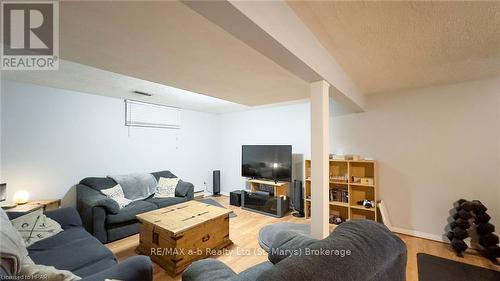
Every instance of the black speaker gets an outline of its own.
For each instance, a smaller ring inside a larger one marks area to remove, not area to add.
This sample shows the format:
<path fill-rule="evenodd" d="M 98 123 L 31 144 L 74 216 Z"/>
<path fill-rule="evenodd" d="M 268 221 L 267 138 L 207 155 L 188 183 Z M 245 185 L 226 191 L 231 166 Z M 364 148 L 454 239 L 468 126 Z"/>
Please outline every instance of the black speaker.
<path fill-rule="evenodd" d="M 296 217 L 304 217 L 304 201 L 303 194 L 302 181 L 296 180 L 294 180 L 293 188 L 293 206 L 295 211 L 292 215 Z"/>
<path fill-rule="evenodd" d="M 213 173 L 213 196 L 220 196 L 220 170 L 214 170 Z"/>
<path fill-rule="evenodd" d="M 230 192 L 230 205 L 236 206 L 240 207 L 241 205 L 242 190 L 238 190 Z"/>

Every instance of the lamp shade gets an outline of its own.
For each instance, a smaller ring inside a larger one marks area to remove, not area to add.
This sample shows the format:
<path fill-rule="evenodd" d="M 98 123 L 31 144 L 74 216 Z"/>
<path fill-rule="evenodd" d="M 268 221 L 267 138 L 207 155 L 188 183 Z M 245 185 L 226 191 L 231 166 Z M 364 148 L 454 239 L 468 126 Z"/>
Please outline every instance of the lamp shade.
<path fill-rule="evenodd" d="M 28 191 L 24 190 L 20 190 L 20 191 L 15 192 L 13 197 L 13 201 L 17 204 L 24 204 L 28 202 L 29 200 L 30 195 Z"/>

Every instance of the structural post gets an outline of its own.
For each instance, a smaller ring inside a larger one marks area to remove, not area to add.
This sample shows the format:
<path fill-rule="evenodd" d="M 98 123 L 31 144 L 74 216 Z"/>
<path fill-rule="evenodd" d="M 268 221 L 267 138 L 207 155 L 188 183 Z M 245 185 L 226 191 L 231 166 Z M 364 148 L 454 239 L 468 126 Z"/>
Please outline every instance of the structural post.
<path fill-rule="evenodd" d="M 329 235 L 329 199 L 328 195 L 329 183 L 329 89 L 330 85 L 326 81 L 322 80 L 317 82 L 311 83 L 310 93 L 311 109 L 311 203 L 311 234 L 313 238 L 322 239 Z"/>

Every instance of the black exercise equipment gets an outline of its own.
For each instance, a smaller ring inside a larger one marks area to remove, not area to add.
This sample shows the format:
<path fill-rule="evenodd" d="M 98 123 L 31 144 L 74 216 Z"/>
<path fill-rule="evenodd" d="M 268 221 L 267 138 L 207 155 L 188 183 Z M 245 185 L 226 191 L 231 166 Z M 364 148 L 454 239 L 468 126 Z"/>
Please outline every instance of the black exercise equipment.
<path fill-rule="evenodd" d="M 455 238 L 462 240 L 468 237 L 469 236 L 467 231 L 464 229 L 457 227 L 452 230 L 452 231 L 454 235 L 454 239 Z"/>
<path fill-rule="evenodd" d="M 481 245 L 485 247 L 490 247 L 498 244 L 499 242 L 499 237 L 496 235 L 492 233 L 488 233 L 490 234 L 487 234 L 480 236 L 479 240 Z"/>
<path fill-rule="evenodd" d="M 483 235 L 488 234 L 495 232 L 495 226 L 490 223 L 481 223 L 476 225 L 476 230 L 479 235 Z"/>

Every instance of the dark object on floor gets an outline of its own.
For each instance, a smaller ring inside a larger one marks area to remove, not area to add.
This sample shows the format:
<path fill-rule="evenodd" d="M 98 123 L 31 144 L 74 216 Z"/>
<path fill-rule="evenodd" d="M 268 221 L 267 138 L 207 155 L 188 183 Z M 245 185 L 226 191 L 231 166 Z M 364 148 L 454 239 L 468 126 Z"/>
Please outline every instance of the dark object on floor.
<path fill-rule="evenodd" d="M 454 249 L 457 254 L 461 256 L 461 255 L 468 247 L 466 243 L 462 240 L 455 238 L 454 237 L 451 241 L 451 245 L 453 249 Z"/>
<path fill-rule="evenodd" d="M 496 245 L 488 247 L 487 248 L 486 246 L 483 252 L 484 255 L 489 259 L 493 261 L 496 261 L 496 259 L 500 258 L 500 247 Z"/>
<path fill-rule="evenodd" d="M 460 218 L 455 221 L 451 223 L 450 224 L 450 228 L 452 229 L 456 227 L 459 227 L 463 229 L 466 229 L 470 227 L 470 223 L 468 221 L 461 218 Z"/>
<path fill-rule="evenodd" d="M 480 213 L 482 214 L 477 214 L 475 218 L 475 221 L 479 223 L 486 223 L 490 221 L 491 217 L 486 213 Z"/>
<path fill-rule="evenodd" d="M 171 198 L 153 198 L 153 195 L 145 199 L 134 201 L 125 207 L 120 209 L 118 203 L 102 194 L 99 190 L 111 188 L 117 185 L 117 182 L 108 177 L 89 177 L 84 179 L 76 186 L 77 198 L 77 208 L 86 230 L 103 243 L 114 241 L 135 234 L 139 233 L 139 224 L 135 215 L 194 199 L 194 185 L 180 179 L 175 189 L 175 197 Z M 177 178 L 169 170 L 151 173 L 158 181 L 160 177 L 169 178 Z"/>
<path fill-rule="evenodd" d="M 452 230 L 452 231 L 454 235 L 453 237 L 458 239 L 462 240 L 468 237 L 469 236 L 466 230 L 463 229 L 459 227 L 457 227 Z"/>
<path fill-rule="evenodd" d="M 469 236 L 469 230 L 478 234 L 478 236 L 472 235 L 472 239 L 471 243 L 475 245 L 479 244 L 478 250 L 487 258 L 495 262 L 500 255 L 499 238 L 493 233 L 495 230 L 495 226 L 489 222 L 491 218 L 486 212 L 488 208 L 478 200 L 468 201 L 464 199 L 460 199 L 454 203 L 454 207 L 451 211 L 452 213 L 451 217 L 453 218 L 446 229 L 451 231 L 446 232 L 446 236 L 451 242 L 451 246 L 459 257 L 463 257 L 463 252 L 469 247 L 462 241 Z"/>
<path fill-rule="evenodd" d="M 499 237 L 496 235 L 492 233 L 491 233 L 481 236 L 479 240 L 481 245 L 486 246 L 484 247 L 496 245 L 499 243 Z"/>
<path fill-rule="evenodd" d="M 467 220 L 471 218 L 472 218 L 472 214 L 469 212 L 471 211 L 461 210 L 457 212 L 459 213 L 458 214 L 461 219 Z"/>
<path fill-rule="evenodd" d="M 289 231 L 282 231 L 277 234 L 272 244 L 268 261 L 252 267 L 238 274 L 219 260 L 209 258 L 194 262 L 183 274 L 182 281 L 237 280 L 253 281 L 257 280 L 290 281 L 326 281 L 360 280 L 381 281 L 402 281 L 406 279 L 406 267 L 407 253 L 405 244 L 382 224 L 369 220 L 353 220 L 340 225 L 326 238 L 320 241 Z M 341 250 L 343 249 L 351 249 L 351 254 L 323 254 L 328 250 Z M 310 249 L 310 254 L 306 254 L 306 248 Z"/>
<path fill-rule="evenodd" d="M 238 190 L 230 192 L 230 205 L 236 206 L 239 207 L 241 206 L 241 202 L 242 190 Z"/>
<path fill-rule="evenodd" d="M 225 208 L 225 207 L 216 201 L 212 199 L 208 198 L 200 200 L 199 201 L 210 205 L 211 205 L 223 208 Z M 238 216 L 233 212 L 228 215 L 230 216 L 228 217 L 233 218 Z"/>
<path fill-rule="evenodd" d="M 59 208 L 45 213 L 48 217 L 56 221 L 60 224 L 64 231 L 46 239 L 36 242 L 27 248 L 29 255 L 36 264 L 41 264 L 49 266 L 53 266 L 61 270 L 67 270 L 81 277 L 81 281 L 95 281 L 109 279 L 114 279 L 126 281 L 150 281 L 153 279 L 152 272 L 152 263 L 149 257 L 143 256 L 132 256 L 119 264 L 112 252 L 82 227 L 82 222 L 78 213 L 75 208 Z M 20 279 L 7 279 L 3 267 L 0 267 L 0 280 L 22 280 Z M 42 278 L 30 278 L 33 280 L 45 280 Z"/>
<path fill-rule="evenodd" d="M 293 187 L 294 188 L 293 193 L 293 208 L 295 212 L 292 215 L 295 217 L 304 217 L 304 201 L 303 194 L 302 181 L 298 180 L 294 180 Z"/>
<path fill-rule="evenodd" d="M 487 269 L 438 257 L 422 253 L 418 253 L 417 256 L 418 271 L 419 281 L 496 281 L 500 280 L 500 272 Z"/>
<path fill-rule="evenodd" d="M 477 225 L 476 229 L 478 234 L 483 235 L 491 233 L 495 231 L 495 226 L 490 223 L 481 223 Z"/>
<path fill-rule="evenodd" d="M 460 203 L 460 208 L 464 210 L 469 211 L 469 212 L 473 210 L 474 204 L 472 202 L 466 201 L 461 204 Z"/>
<path fill-rule="evenodd" d="M 478 200 L 474 200 L 472 201 L 473 207 L 473 211 L 477 214 L 485 213 L 488 209 Z"/>

